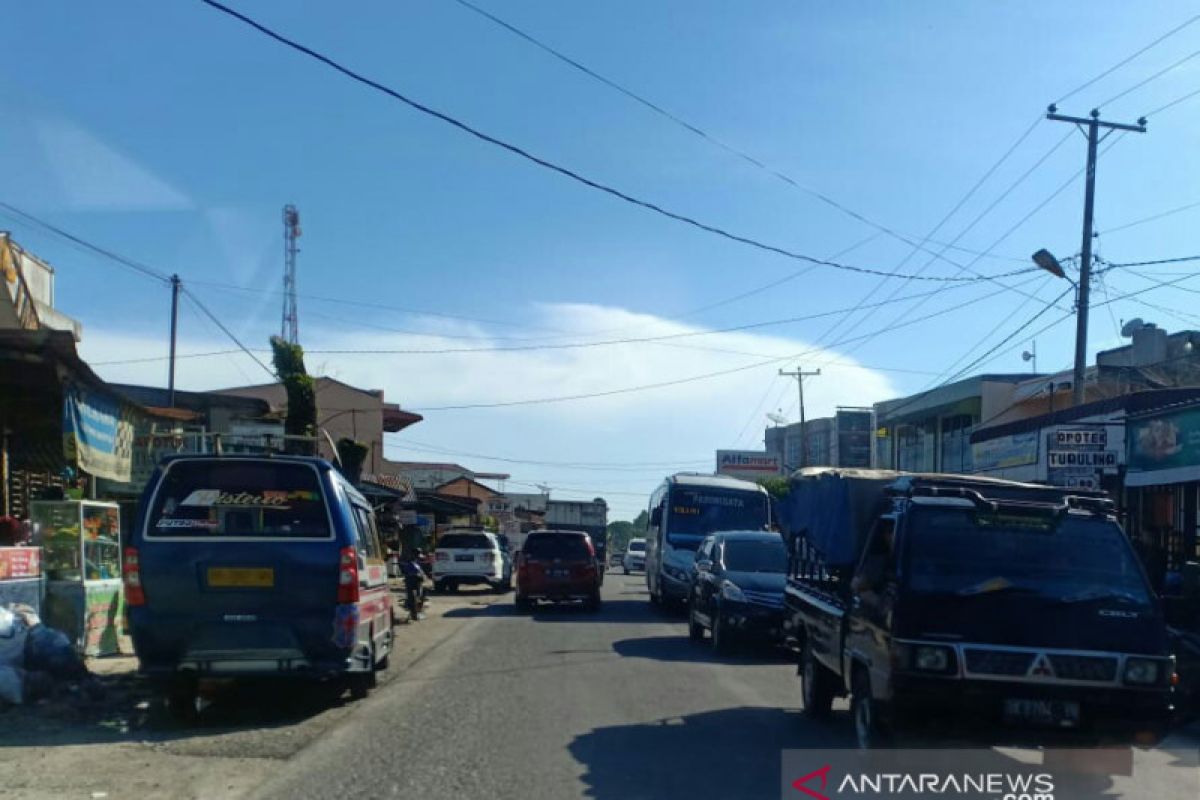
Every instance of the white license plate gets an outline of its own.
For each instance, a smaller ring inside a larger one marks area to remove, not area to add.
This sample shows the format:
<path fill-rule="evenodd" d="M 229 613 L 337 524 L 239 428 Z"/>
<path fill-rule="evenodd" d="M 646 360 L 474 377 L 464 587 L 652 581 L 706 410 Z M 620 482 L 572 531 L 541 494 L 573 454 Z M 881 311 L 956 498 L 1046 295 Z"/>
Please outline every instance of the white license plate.
<path fill-rule="evenodd" d="M 454 558 L 455 562 L 473 562 L 475 557 L 471 554 L 456 554 Z"/>
<path fill-rule="evenodd" d="M 559 578 L 564 578 L 569 576 L 569 570 L 561 569 L 553 569 L 547 571 L 548 577 Z"/>
<path fill-rule="evenodd" d="M 1080 719 L 1080 703 L 1071 701 L 1037 700 L 1031 699 L 1009 698 L 1004 702 L 1004 715 L 1006 720 L 1037 725 L 1068 728 L 1078 727 Z"/>

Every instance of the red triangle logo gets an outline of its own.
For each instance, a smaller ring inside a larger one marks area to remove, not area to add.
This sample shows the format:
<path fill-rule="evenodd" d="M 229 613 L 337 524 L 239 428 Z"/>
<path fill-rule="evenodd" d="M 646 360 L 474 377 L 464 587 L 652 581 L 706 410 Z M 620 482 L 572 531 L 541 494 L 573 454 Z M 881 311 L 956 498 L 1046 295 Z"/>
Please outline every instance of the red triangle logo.
<path fill-rule="evenodd" d="M 827 788 L 828 780 L 828 775 L 831 769 L 831 765 L 825 765 L 825 766 L 793 781 L 792 787 L 806 795 L 817 800 L 831 800 L 828 796 L 822 793 Z M 820 785 L 821 793 L 805 785 L 811 780 L 819 777 L 820 781 Z"/>

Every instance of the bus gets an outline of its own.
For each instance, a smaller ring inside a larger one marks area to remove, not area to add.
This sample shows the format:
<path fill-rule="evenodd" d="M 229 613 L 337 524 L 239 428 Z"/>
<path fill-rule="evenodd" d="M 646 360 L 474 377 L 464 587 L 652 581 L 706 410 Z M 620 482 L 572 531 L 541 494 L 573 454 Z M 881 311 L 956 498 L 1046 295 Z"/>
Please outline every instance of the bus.
<path fill-rule="evenodd" d="M 770 502 L 766 490 L 758 484 L 725 476 L 693 473 L 678 473 L 666 478 L 650 497 L 646 535 L 646 580 L 652 604 L 683 603 L 687 598 L 689 574 L 697 547 L 706 535 L 720 530 L 764 530 L 770 526 Z"/>

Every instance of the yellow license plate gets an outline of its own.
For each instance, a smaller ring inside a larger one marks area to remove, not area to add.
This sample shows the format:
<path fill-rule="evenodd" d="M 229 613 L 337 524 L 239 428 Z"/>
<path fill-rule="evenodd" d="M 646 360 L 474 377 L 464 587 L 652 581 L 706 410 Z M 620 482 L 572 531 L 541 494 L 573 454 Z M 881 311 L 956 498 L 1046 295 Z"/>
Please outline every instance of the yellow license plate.
<path fill-rule="evenodd" d="M 207 582 L 210 587 L 236 587 L 269 588 L 274 586 L 274 568 L 209 568 L 207 572 Z"/>

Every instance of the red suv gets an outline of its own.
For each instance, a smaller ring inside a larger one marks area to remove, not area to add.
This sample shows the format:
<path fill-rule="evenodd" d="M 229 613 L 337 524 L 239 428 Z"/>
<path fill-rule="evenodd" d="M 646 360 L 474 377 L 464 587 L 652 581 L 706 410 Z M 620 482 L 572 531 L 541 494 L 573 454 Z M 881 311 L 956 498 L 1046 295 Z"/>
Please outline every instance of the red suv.
<path fill-rule="evenodd" d="M 555 602 L 582 601 L 589 610 L 596 611 L 601 607 L 600 578 L 593 544 L 585 532 L 544 530 L 531 532 L 527 537 L 519 554 L 515 602 L 518 610 L 530 610 L 539 599 Z"/>

